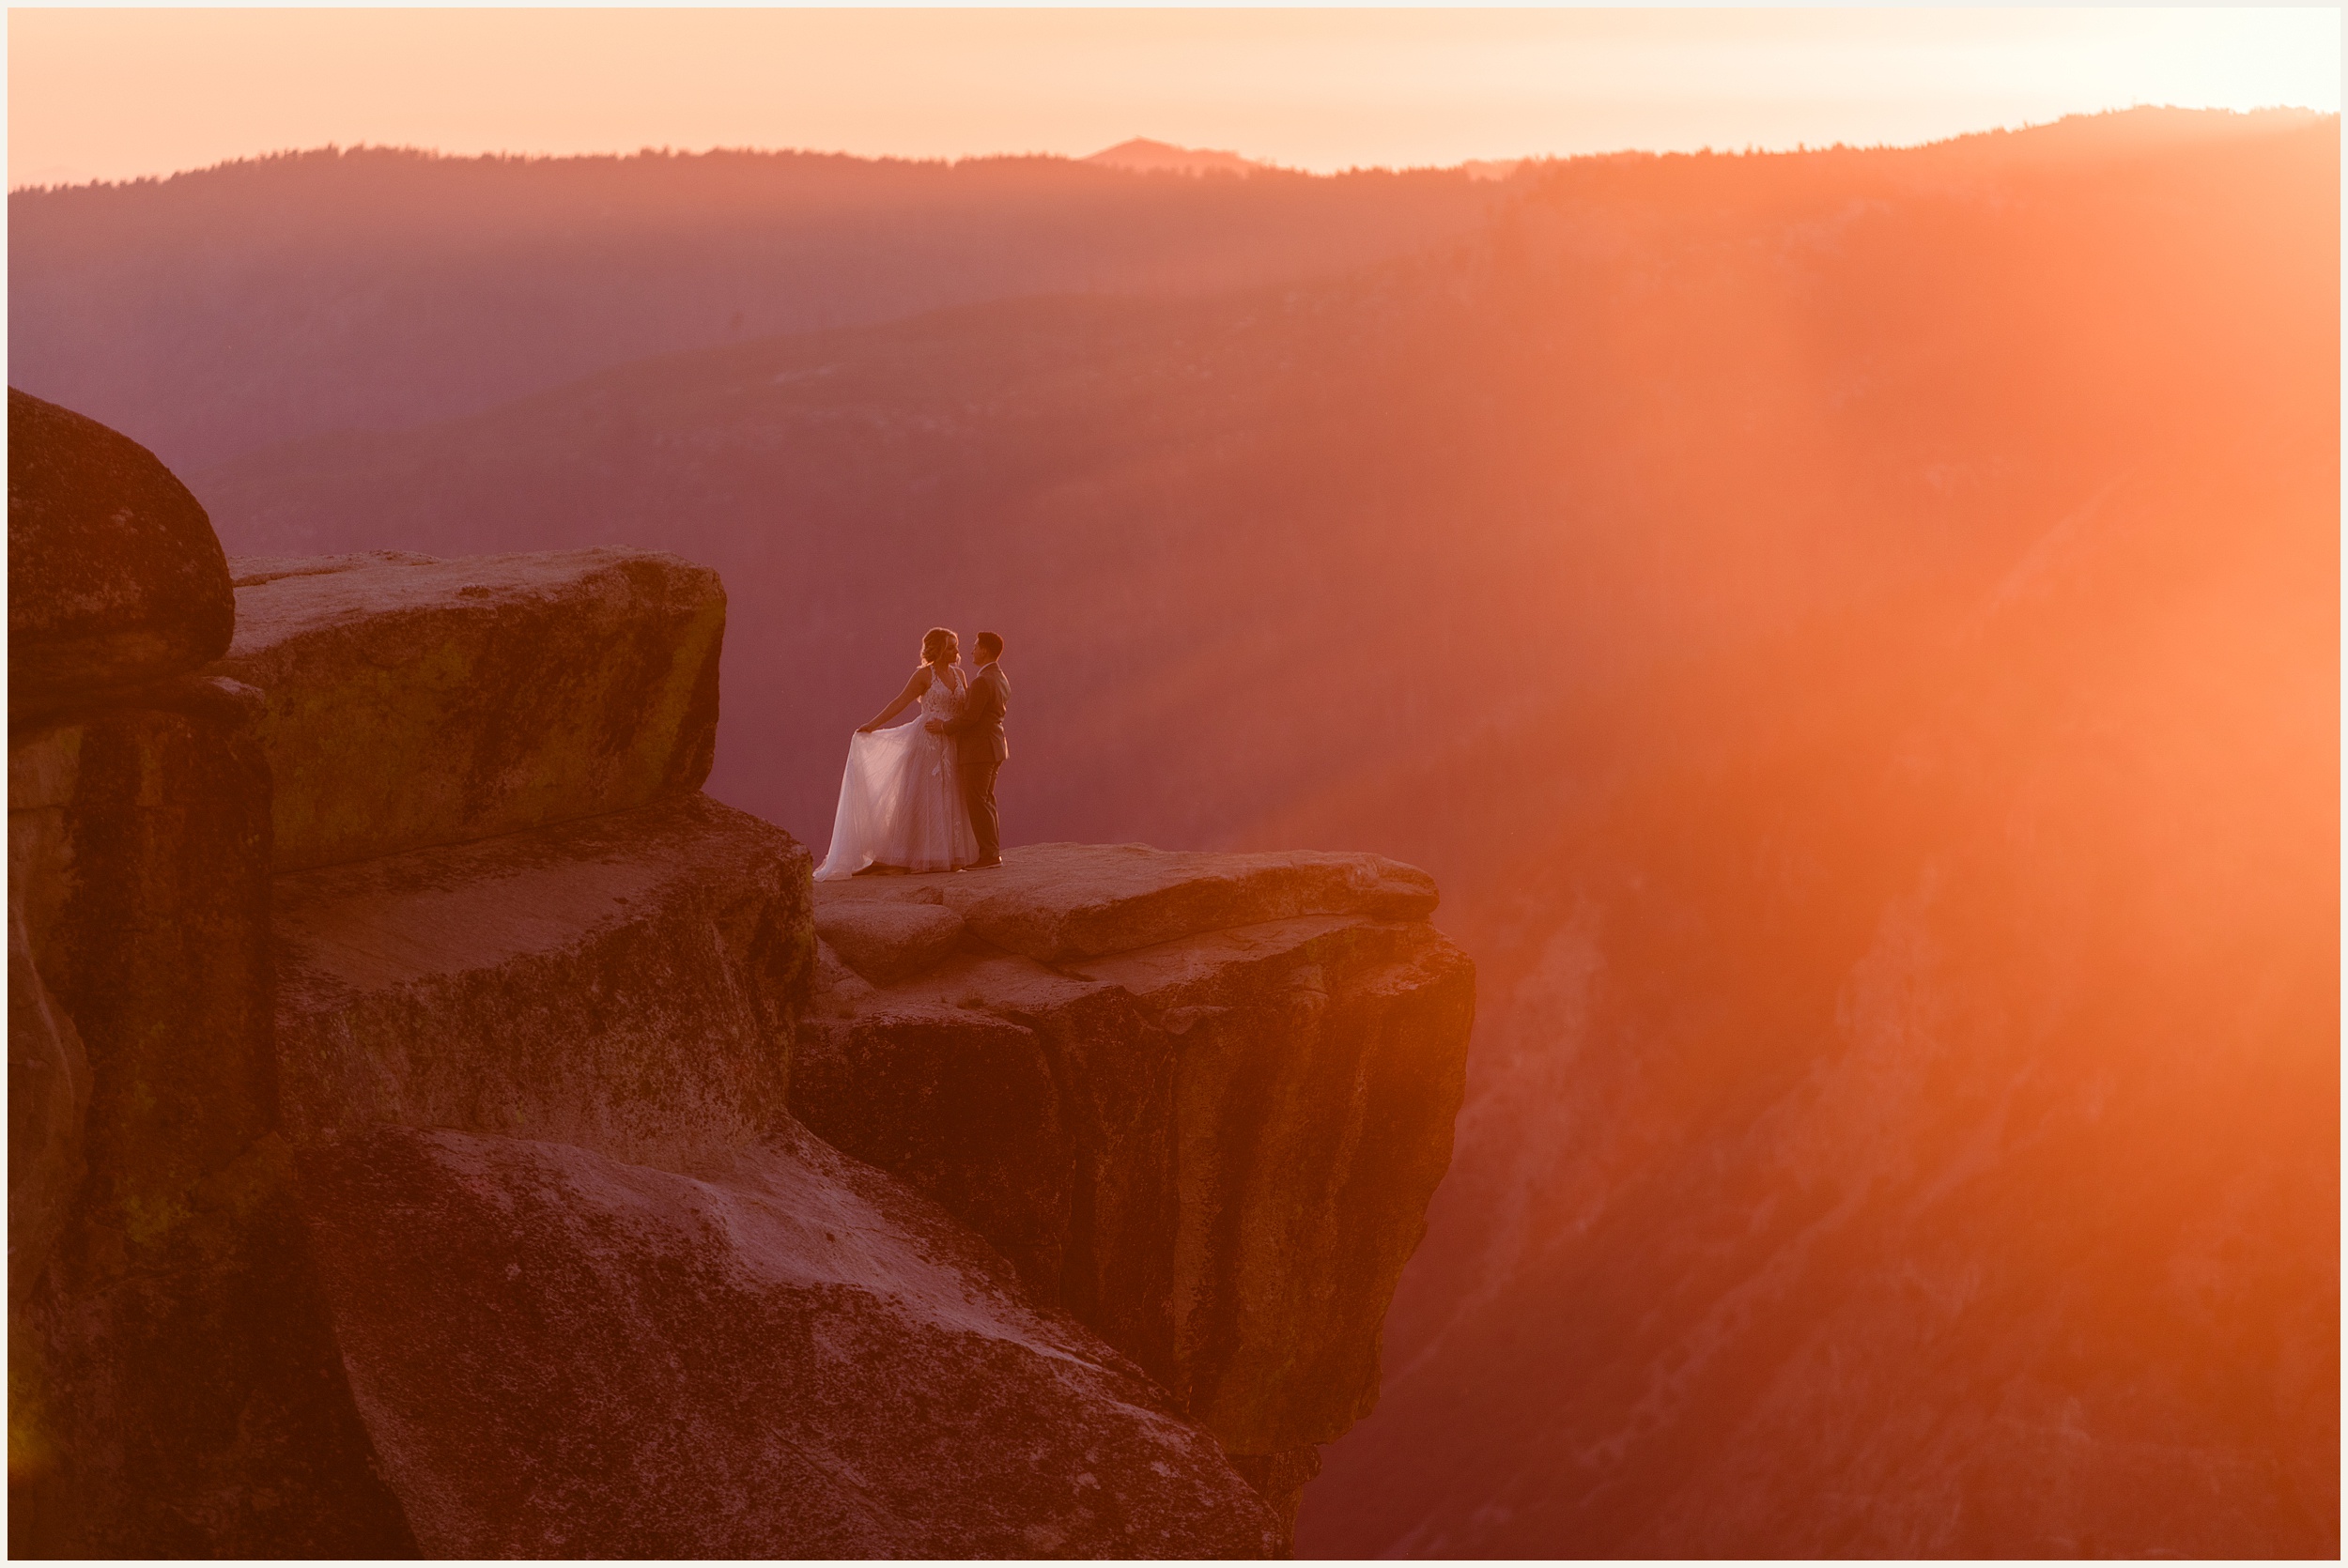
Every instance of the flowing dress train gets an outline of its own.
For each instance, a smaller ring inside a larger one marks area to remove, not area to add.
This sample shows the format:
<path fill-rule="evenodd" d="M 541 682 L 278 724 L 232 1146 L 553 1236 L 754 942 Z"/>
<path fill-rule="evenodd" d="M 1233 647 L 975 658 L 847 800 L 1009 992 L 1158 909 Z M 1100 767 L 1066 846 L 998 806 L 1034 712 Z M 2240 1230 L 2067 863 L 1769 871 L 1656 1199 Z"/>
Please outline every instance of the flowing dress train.
<path fill-rule="evenodd" d="M 875 864 L 920 871 L 949 870 L 974 863 L 978 848 L 960 785 L 956 740 L 926 730 L 926 722 L 958 715 L 967 690 L 935 677 L 920 697 L 914 718 L 895 727 L 852 735 L 829 853 L 814 874 L 819 881 L 844 878 Z"/>

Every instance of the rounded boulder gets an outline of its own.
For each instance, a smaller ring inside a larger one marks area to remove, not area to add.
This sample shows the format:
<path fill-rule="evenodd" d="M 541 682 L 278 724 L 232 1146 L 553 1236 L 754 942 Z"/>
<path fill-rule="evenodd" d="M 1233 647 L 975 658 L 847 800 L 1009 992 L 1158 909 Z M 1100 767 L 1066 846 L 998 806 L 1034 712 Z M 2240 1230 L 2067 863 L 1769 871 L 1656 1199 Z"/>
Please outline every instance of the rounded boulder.
<path fill-rule="evenodd" d="M 153 454 L 128 438 L 90 419 L 11 388 L 8 394 L 9 695 L 19 707 L 48 708 L 86 692 L 161 679 L 196 669 L 226 653 L 234 629 L 235 601 L 225 557 L 202 505 Z"/>

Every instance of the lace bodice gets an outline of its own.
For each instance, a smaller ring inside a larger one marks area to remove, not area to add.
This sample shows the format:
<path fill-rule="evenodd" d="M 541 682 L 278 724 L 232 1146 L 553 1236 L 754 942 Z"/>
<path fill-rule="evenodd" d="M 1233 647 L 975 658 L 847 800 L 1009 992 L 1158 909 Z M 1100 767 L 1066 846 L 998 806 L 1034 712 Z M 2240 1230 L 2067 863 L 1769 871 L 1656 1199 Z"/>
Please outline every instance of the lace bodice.
<path fill-rule="evenodd" d="M 959 715 L 964 706 L 965 694 L 950 684 L 948 679 L 934 673 L 932 681 L 919 697 L 919 704 L 923 719 L 949 719 Z"/>

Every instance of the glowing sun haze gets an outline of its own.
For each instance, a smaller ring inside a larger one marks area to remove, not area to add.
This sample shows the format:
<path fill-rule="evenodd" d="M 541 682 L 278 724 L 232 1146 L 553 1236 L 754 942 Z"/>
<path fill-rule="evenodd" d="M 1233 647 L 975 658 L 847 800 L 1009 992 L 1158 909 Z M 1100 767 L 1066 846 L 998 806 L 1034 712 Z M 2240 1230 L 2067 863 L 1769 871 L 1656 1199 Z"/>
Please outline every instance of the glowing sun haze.
<path fill-rule="evenodd" d="M 270 151 L 340 144 L 551 154 L 743 146 L 934 158 L 1038 151 L 1080 156 L 1137 135 L 1314 170 L 1614 150 L 1913 142 L 2148 101 L 2196 107 L 2340 109 L 2340 13 L 2329 9 L 1350 10 L 11 9 L 8 20 L 10 187 L 161 175 Z"/>

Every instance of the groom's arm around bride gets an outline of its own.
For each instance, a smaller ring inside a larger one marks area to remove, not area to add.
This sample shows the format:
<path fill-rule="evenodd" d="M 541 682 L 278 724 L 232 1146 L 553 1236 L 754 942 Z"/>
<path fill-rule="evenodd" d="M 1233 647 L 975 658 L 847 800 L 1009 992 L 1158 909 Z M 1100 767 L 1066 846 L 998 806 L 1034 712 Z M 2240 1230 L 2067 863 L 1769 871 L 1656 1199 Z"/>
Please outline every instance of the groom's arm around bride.
<path fill-rule="evenodd" d="M 963 793 L 979 850 L 978 868 L 1000 863 L 999 821 L 995 796 L 995 776 L 1009 754 L 1003 720 L 1008 707 L 1008 680 L 1001 668 L 1002 639 L 994 632 L 981 632 L 974 643 L 981 663 L 960 715 L 945 721 L 929 721 L 928 729 L 953 736 L 958 743 L 958 764 Z"/>

